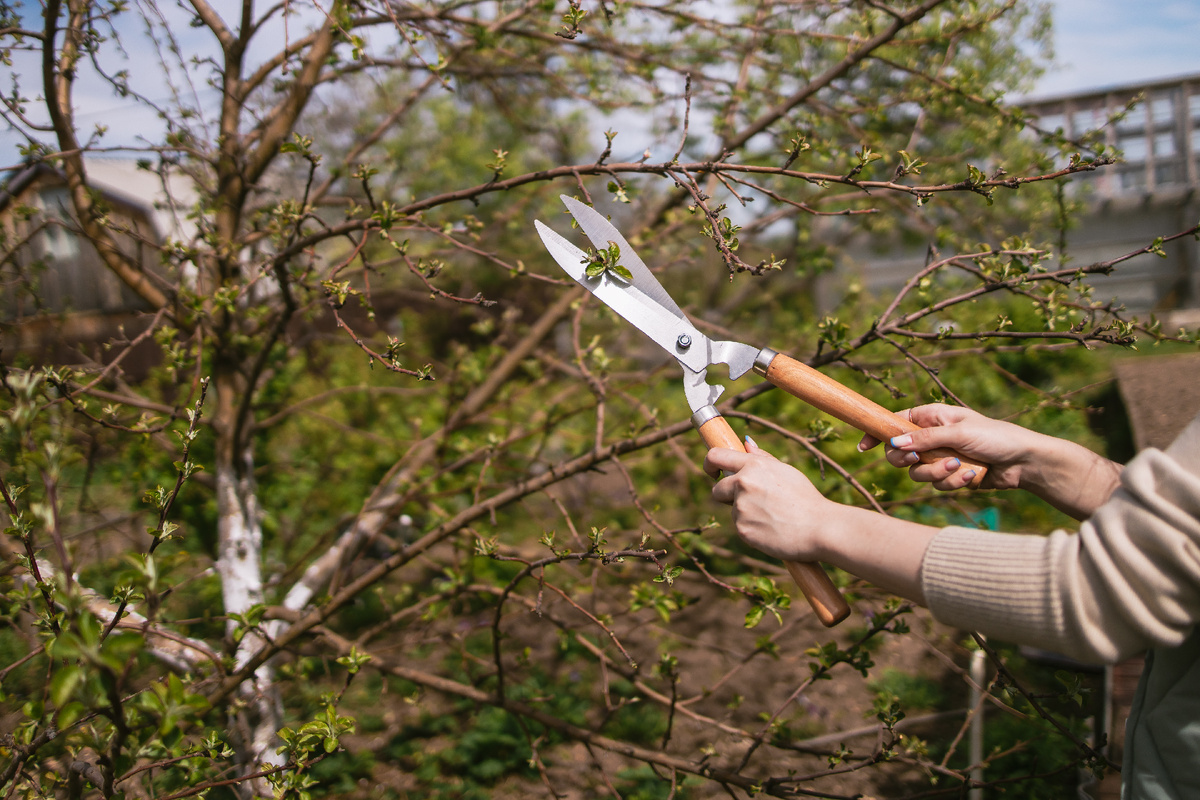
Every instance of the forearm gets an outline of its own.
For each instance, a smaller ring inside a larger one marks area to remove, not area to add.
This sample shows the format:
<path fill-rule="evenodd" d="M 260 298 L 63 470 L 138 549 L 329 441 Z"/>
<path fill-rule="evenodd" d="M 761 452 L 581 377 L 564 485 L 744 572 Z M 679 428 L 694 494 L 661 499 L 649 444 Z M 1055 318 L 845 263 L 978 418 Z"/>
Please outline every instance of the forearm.
<path fill-rule="evenodd" d="M 908 466 L 914 480 L 931 483 L 939 490 L 948 491 L 963 488 L 968 473 L 960 473 L 958 459 L 936 459 L 927 463 L 918 463 L 919 453 L 947 448 L 991 466 L 981 485 L 988 489 L 1024 488 L 1075 519 L 1085 519 L 1110 497 L 1117 485 L 1121 471 L 1120 466 L 1072 442 L 1045 435 L 1012 423 L 990 419 L 965 408 L 933 404 L 910 409 L 906 414 L 919 428 L 891 439 L 887 459 L 896 466 Z M 865 437 L 860 447 L 873 447 L 877 440 Z"/>
<path fill-rule="evenodd" d="M 921 564 L 927 547 L 940 529 L 899 519 L 864 509 L 848 506 L 836 506 L 836 510 L 829 515 L 827 528 L 821 537 L 819 560 L 831 564 L 882 588 L 923 605 L 926 601 L 920 579 Z"/>
<path fill-rule="evenodd" d="M 1200 619 L 1200 417 L 1196 418 L 1168 450 L 1144 450 L 1121 471 L 1120 490 L 1110 492 L 1107 480 L 1119 467 L 1096 457 L 1079 459 L 1072 468 L 1050 474 L 1073 475 L 1087 489 L 1058 495 L 1074 496 L 1084 508 L 1098 495 L 1108 495 L 1075 535 L 1059 531 L 1045 537 L 991 533 L 961 528 L 946 528 L 933 539 L 924 555 L 921 577 L 926 604 L 940 622 L 1014 642 L 1032 645 L 1088 661 L 1112 662 L 1151 646 L 1179 646 L 1193 630 Z"/>
<path fill-rule="evenodd" d="M 1022 467 L 1019 487 L 1032 493 L 1078 521 L 1087 519 L 1110 497 L 1119 484 L 1122 467 L 1115 463 L 1077 444 L 1037 434 L 1028 462 Z"/>

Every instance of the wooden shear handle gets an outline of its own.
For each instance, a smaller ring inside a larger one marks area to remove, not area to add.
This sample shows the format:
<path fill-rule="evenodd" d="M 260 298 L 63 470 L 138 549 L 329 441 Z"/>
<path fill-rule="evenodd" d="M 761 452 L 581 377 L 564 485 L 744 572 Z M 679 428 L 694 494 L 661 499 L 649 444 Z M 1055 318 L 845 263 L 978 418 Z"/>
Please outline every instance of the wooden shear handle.
<path fill-rule="evenodd" d="M 798 585 L 821 622 L 827 627 L 835 626 L 849 615 L 851 609 L 822 567 L 816 563 L 783 562 Z M 708 448 L 721 447 L 745 452 L 745 447 L 723 416 L 715 415 L 700 424 L 698 430 Z"/>
<path fill-rule="evenodd" d="M 785 355 L 775 353 L 765 371 L 765 377 L 771 383 L 815 407 L 884 442 L 895 436 L 919 430 L 919 426 L 898 416 L 809 366 Z M 950 457 L 958 458 L 961 463 L 958 472 L 974 470 L 975 474 L 967 484 L 972 488 L 977 488 L 988 470 L 988 465 L 965 457 L 948 448 L 937 448 L 919 454 L 921 461 L 927 463 Z M 764 350 L 759 363 L 769 357 L 772 351 Z"/>

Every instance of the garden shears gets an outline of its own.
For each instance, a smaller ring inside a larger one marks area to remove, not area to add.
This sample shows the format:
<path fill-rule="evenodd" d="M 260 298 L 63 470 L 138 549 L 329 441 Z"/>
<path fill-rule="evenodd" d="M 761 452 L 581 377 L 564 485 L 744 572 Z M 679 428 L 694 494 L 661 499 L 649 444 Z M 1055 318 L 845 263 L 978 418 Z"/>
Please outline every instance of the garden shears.
<path fill-rule="evenodd" d="M 546 248 L 565 272 L 629 323 L 634 325 L 679 362 L 684 374 L 684 394 L 693 413 L 692 421 L 708 448 L 721 447 L 744 451 L 743 444 L 715 405 L 725 387 L 708 382 L 707 368 L 721 363 L 727 366 L 730 380 L 736 380 L 752 370 L 803 401 L 884 442 L 918 427 L 807 365 L 774 350 L 733 341 L 714 340 L 697 329 L 668 294 L 618 230 L 602 213 L 579 201 L 564 195 L 560 198 L 596 250 L 587 253 L 538 220 L 534 225 Z M 819 563 L 784 563 L 824 625 L 832 627 L 849 615 L 849 607 Z M 960 458 L 964 468 L 977 470 L 971 485 L 976 487 L 987 469 L 946 449 L 921 453 L 923 462 L 954 456 Z"/>

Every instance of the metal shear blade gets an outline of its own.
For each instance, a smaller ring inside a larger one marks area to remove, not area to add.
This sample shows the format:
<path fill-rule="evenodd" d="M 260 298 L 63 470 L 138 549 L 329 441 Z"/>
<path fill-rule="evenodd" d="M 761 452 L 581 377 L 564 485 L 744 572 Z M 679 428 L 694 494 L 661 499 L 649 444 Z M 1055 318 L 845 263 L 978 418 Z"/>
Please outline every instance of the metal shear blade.
<path fill-rule="evenodd" d="M 535 226 L 544 243 L 559 264 L 571 277 L 678 360 L 685 372 L 685 395 L 693 411 L 714 403 L 725 387 L 707 384 L 706 370 L 712 364 L 723 363 L 729 366 L 730 379 L 737 379 L 750 370 L 759 351 L 752 346 L 730 341 L 714 341 L 696 329 L 613 224 L 599 212 L 572 198 L 563 196 L 562 200 L 594 246 L 599 250 L 614 244 L 619 248 L 619 263 L 633 275 L 630 283 L 606 272 L 598 277 L 587 277 L 588 255 L 542 223 L 535 221 Z"/>
<path fill-rule="evenodd" d="M 665 309 L 681 319 L 687 318 L 683 312 L 661 285 L 633 248 L 608 218 L 593 208 L 569 196 L 560 194 L 560 198 L 572 216 L 595 247 L 601 248 L 612 242 L 619 247 L 621 264 L 632 272 L 634 286 Z"/>
<path fill-rule="evenodd" d="M 586 253 L 540 222 L 535 222 L 535 227 L 548 250 L 562 268 L 577 282 L 670 353 L 691 371 L 703 373 L 709 364 L 707 338 L 684 317 L 677 317 L 633 285 L 606 273 L 594 278 L 586 276 L 586 267 L 589 259 Z"/>

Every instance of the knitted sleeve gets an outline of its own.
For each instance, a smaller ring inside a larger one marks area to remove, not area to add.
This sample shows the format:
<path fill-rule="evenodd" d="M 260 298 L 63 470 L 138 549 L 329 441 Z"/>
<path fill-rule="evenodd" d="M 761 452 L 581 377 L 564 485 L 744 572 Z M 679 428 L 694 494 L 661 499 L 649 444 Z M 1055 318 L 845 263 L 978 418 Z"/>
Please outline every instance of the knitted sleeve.
<path fill-rule="evenodd" d="M 1153 646 L 1181 644 L 1200 618 L 1200 415 L 1166 451 L 1144 450 L 1123 471 L 1120 487 L 1075 534 L 1057 531 L 1046 537 L 995 533 L 955 527 L 943 529 L 930 544 L 922 562 L 921 579 L 928 607 L 939 621 L 1003 640 L 1036 646 L 1087 661 L 1113 662 Z"/>

